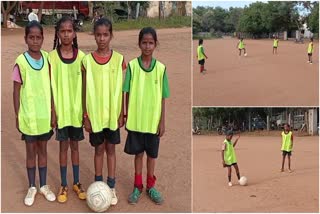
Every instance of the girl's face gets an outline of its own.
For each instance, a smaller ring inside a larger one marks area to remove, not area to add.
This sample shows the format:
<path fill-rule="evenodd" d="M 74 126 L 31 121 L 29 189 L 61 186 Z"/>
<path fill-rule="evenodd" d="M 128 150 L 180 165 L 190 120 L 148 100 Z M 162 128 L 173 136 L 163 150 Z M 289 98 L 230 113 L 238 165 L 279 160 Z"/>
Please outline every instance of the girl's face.
<path fill-rule="evenodd" d="M 100 25 L 102 26 L 98 26 L 95 31 L 94 34 L 97 46 L 98 46 L 98 49 L 104 49 L 109 48 L 109 45 L 112 38 L 112 34 L 110 32 L 109 27 L 108 27 L 104 25 Z"/>
<path fill-rule="evenodd" d="M 152 55 L 154 50 L 155 50 L 156 46 L 156 43 L 152 35 L 153 34 L 144 34 L 140 42 L 139 46 L 142 52 L 142 55 L 147 56 L 148 56 Z"/>
<path fill-rule="evenodd" d="M 61 23 L 60 27 L 58 31 L 58 36 L 62 44 L 66 46 L 71 45 L 72 45 L 73 39 L 74 39 L 76 35 L 74 29 L 73 31 L 73 26 L 71 21 L 68 21 Z"/>
<path fill-rule="evenodd" d="M 229 142 L 230 140 L 231 142 L 233 135 L 227 135 L 226 138 Z"/>
<path fill-rule="evenodd" d="M 33 52 L 39 52 L 42 46 L 43 42 L 43 37 L 41 33 L 41 30 L 37 27 L 33 27 L 29 29 L 31 30 L 27 36 L 25 36 L 25 41 L 28 46 L 28 49 Z"/>

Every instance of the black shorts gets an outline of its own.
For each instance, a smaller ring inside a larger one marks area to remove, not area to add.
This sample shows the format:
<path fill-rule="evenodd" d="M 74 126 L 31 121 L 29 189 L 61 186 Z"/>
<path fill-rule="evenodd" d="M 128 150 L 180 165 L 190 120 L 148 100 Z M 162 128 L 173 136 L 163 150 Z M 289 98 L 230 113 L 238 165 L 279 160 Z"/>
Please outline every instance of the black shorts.
<path fill-rule="evenodd" d="M 203 60 L 199 60 L 198 62 L 200 65 L 204 65 L 205 63 L 205 59 L 201 59 Z"/>
<path fill-rule="evenodd" d="M 31 143 L 37 141 L 49 141 L 54 133 L 53 130 L 48 131 L 50 132 L 44 134 L 38 135 L 29 135 L 22 133 L 21 140 L 23 140 L 28 143 Z"/>
<path fill-rule="evenodd" d="M 96 133 L 90 133 L 89 136 L 89 141 L 92 146 L 95 147 L 100 145 L 106 141 L 111 144 L 120 144 L 120 129 L 118 128 L 117 130 L 113 131 L 108 128 L 104 128 L 103 131 Z"/>
<path fill-rule="evenodd" d="M 136 132 L 128 130 L 127 129 L 128 133 L 124 150 L 124 152 L 128 154 L 135 155 L 139 154 L 145 151 L 148 156 L 152 158 L 157 158 L 158 156 L 159 147 L 160 139 L 158 135 L 154 134 L 137 132 Z"/>
<path fill-rule="evenodd" d="M 312 53 L 308 53 L 308 56 L 312 56 Z"/>
<path fill-rule="evenodd" d="M 283 152 L 283 156 L 287 156 L 285 155 L 291 156 L 292 154 L 291 150 L 290 152 L 285 151 L 281 151 Z"/>
<path fill-rule="evenodd" d="M 277 49 L 277 47 L 273 46 L 273 48 Z"/>
<path fill-rule="evenodd" d="M 238 163 L 233 163 L 230 165 L 226 164 L 226 167 L 230 167 L 237 164 Z"/>
<path fill-rule="evenodd" d="M 56 129 L 56 140 L 61 142 L 62 141 L 68 141 L 70 138 L 70 141 L 80 141 L 84 139 L 83 127 L 78 127 L 68 126 L 60 129 Z"/>

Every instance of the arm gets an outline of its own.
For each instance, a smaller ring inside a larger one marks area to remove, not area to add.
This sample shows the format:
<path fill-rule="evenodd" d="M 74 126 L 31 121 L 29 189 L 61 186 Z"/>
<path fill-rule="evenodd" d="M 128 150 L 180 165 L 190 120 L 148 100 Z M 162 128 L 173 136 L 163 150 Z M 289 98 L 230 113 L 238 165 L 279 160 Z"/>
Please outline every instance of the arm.
<path fill-rule="evenodd" d="M 235 147 L 240 137 L 240 132 L 238 136 L 238 137 L 233 144 L 234 148 Z"/>
<path fill-rule="evenodd" d="M 291 136 L 291 140 L 292 144 L 291 149 L 293 148 L 293 133 Z"/>
<path fill-rule="evenodd" d="M 222 154 L 222 164 L 224 168 L 226 165 L 224 159 L 224 154 L 226 146 L 227 145 L 223 144 L 222 149 L 221 156 Z"/>
<path fill-rule="evenodd" d="M 201 50 L 202 54 L 206 57 L 206 60 L 208 58 L 206 54 L 204 52 L 204 48 L 202 46 Z"/>
<path fill-rule="evenodd" d="M 19 127 L 18 116 L 20 105 L 20 95 L 21 83 L 19 83 L 15 81 L 14 80 L 13 91 L 13 100 L 15 115 L 16 123 L 16 127 L 19 132 Z"/>
<path fill-rule="evenodd" d="M 56 128 L 57 126 L 57 119 L 55 109 L 54 102 L 53 91 L 51 79 L 51 67 L 49 62 L 49 68 L 50 82 L 51 88 L 50 86 L 51 90 L 51 126 L 52 128 Z"/>
<path fill-rule="evenodd" d="M 87 113 L 86 104 L 86 71 L 84 67 L 82 65 L 82 102 L 83 112 L 84 122 L 83 120 L 84 127 L 87 132 L 92 133 L 92 129 L 90 119 L 89 121 L 89 117 Z"/>
<path fill-rule="evenodd" d="M 165 129 L 165 98 L 162 98 L 162 103 L 161 114 L 161 118 L 159 123 L 158 132 L 159 137 L 162 137 L 164 135 Z"/>

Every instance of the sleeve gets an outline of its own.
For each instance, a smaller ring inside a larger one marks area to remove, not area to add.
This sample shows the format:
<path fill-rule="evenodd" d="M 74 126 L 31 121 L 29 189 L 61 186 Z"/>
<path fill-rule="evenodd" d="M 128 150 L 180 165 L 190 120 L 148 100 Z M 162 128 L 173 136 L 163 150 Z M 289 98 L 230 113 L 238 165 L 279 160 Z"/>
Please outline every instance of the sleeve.
<path fill-rule="evenodd" d="M 168 81 L 167 73 L 165 70 L 163 78 L 163 85 L 162 98 L 169 98 L 170 94 L 169 84 Z"/>
<path fill-rule="evenodd" d="M 205 54 L 204 53 L 204 49 L 205 48 L 201 47 L 201 53 Z"/>
<path fill-rule="evenodd" d="M 22 82 L 20 70 L 18 65 L 16 63 L 13 69 L 12 77 L 13 81 L 17 82 L 22 84 Z"/>
<path fill-rule="evenodd" d="M 128 63 L 127 69 L 126 67 L 126 71 L 125 80 L 123 86 L 123 91 L 129 93 L 130 89 L 131 73 L 130 65 Z"/>

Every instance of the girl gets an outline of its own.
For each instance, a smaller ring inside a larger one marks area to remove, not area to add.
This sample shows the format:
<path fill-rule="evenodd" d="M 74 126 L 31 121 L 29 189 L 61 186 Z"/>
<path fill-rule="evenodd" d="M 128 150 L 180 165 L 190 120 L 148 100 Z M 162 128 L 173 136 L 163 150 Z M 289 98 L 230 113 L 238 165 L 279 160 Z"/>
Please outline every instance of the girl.
<path fill-rule="evenodd" d="M 82 124 L 82 90 L 81 61 L 85 54 L 78 49 L 77 39 L 75 31 L 75 25 L 71 17 L 65 16 L 58 21 L 55 31 L 55 34 L 53 50 L 49 54 L 48 60 L 50 64 L 51 74 L 51 82 L 54 105 L 53 112 L 57 119 L 54 123 L 57 123 L 56 138 L 60 143 L 60 151 L 59 158 L 60 164 L 61 186 L 58 195 L 58 202 L 63 203 L 67 201 L 67 194 L 68 190 L 67 183 L 67 160 L 69 145 L 71 150 L 71 156 L 73 172 L 73 188 L 79 199 L 85 199 L 86 195 L 79 181 L 79 157 L 78 142 L 84 139 Z"/>
<path fill-rule="evenodd" d="M 222 148 L 222 161 L 223 167 L 227 167 L 228 169 L 228 185 L 231 187 L 233 185 L 231 181 L 231 166 L 233 166 L 235 168 L 238 179 L 239 181 L 240 179 L 240 174 L 234 149 L 240 137 L 240 133 L 239 135 L 237 139 L 236 139 L 234 143 L 231 142 L 233 136 L 233 132 L 229 130 L 226 134 L 226 138 L 224 141 Z"/>
<path fill-rule="evenodd" d="M 285 157 L 288 156 L 288 169 L 290 173 L 292 172 L 291 167 L 291 156 L 293 145 L 293 135 L 291 131 L 290 130 L 290 126 L 289 124 L 285 124 L 284 126 L 284 130 L 281 134 L 282 138 L 282 145 L 281 150 L 283 154 L 282 163 L 282 167 L 280 171 L 283 172 L 284 172 Z"/>
<path fill-rule="evenodd" d="M 208 58 L 204 52 L 203 43 L 203 39 L 199 39 L 199 45 L 197 49 L 197 54 L 198 62 L 200 66 L 200 73 L 202 73 L 207 70 L 204 68 L 205 60 L 205 59 L 209 59 Z"/>
<path fill-rule="evenodd" d="M 237 47 L 239 50 L 239 56 L 241 56 L 241 53 L 243 49 L 244 51 L 244 56 L 248 55 L 246 53 L 245 44 L 242 37 L 241 37 L 237 45 Z"/>
<path fill-rule="evenodd" d="M 123 126 L 122 86 L 122 73 L 126 68 L 123 56 L 110 48 L 110 42 L 113 36 L 112 31 L 112 24 L 107 18 L 102 18 L 94 23 L 94 36 L 98 47 L 96 51 L 85 56 L 83 60 L 83 98 L 84 120 L 84 125 L 87 132 L 89 132 L 89 140 L 91 144 L 95 149 L 94 161 L 95 167 L 95 181 L 102 181 L 103 177 L 102 173 L 104 153 L 105 151 L 107 155 L 108 174 L 107 183 L 111 189 L 113 194 L 111 205 L 116 205 L 118 200 L 116 195 L 115 186 L 115 172 L 116 162 L 115 145 L 120 143 L 120 132 L 119 128 Z"/>
<path fill-rule="evenodd" d="M 273 43 L 273 54 L 277 54 L 277 49 L 279 41 L 277 36 L 275 36 Z"/>
<path fill-rule="evenodd" d="M 310 41 L 308 45 L 308 63 L 312 64 L 312 54 L 314 49 L 313 46 L 313 38 L 310 38 Z"/>
<path fill-rule="evenodd" d="M 51 99 L 50 88 L 49 67 L 47 61 L 47 55 L 49 54 L 41 49 L 43 41 L 43 27 L 36 21 L 30 21 L 25 29 L 25 41 L 28 46 L 28 50 L 19 56 L 16 60 L 13 73 L 14 89 L 13 96 L 16 119 L 16 127 L 18 131 L 22 133 L 22 138 L 25 142 L 26 148 L 26 164 L 29 183 L 29 187 L 28 192 L 24 200 L 25 205 L 29 206 L 33 205 L 37 191 L 35 183 L 36 163 L 36 157 L 38 154 L 38 165 L 40 181 L 40 193 L 43 194 L 48 201 L 55 201 L 55 195 L 46 183 L 47 167 L 47 142 L 53 134 L 51 126 Z"/>
<path fill-rule="evenodd" d="M 139 46 L 142 55 L 134 59 L 129 62 L 123 89 L 126 94 L 126 109 L 127 115 L 126 128 L 128 132 L 126 143 L 124 151 L 128 154 L 135 155 L 135 170 L 134 187 L 133 191 L 129 196 L 128 200 L 130 204 L 137 204 L 143 189 L 142 174 L 144 151 L 147 155 L 147 193 L 151 199 L 157 204 L 161 204 L 163 199 L 160 193 L 155 187 L 156 178 L 154 174 L 156 158 L 158 154 L 160 139 L 163 135 L 165 131 L 165 98 L 169 98 L 169 88 L 165 65 L 153 58 L 153 54 L 158 42 L 156 31 L 150 27 L 146 27 L 141 30 L 139 36 Z"/>

